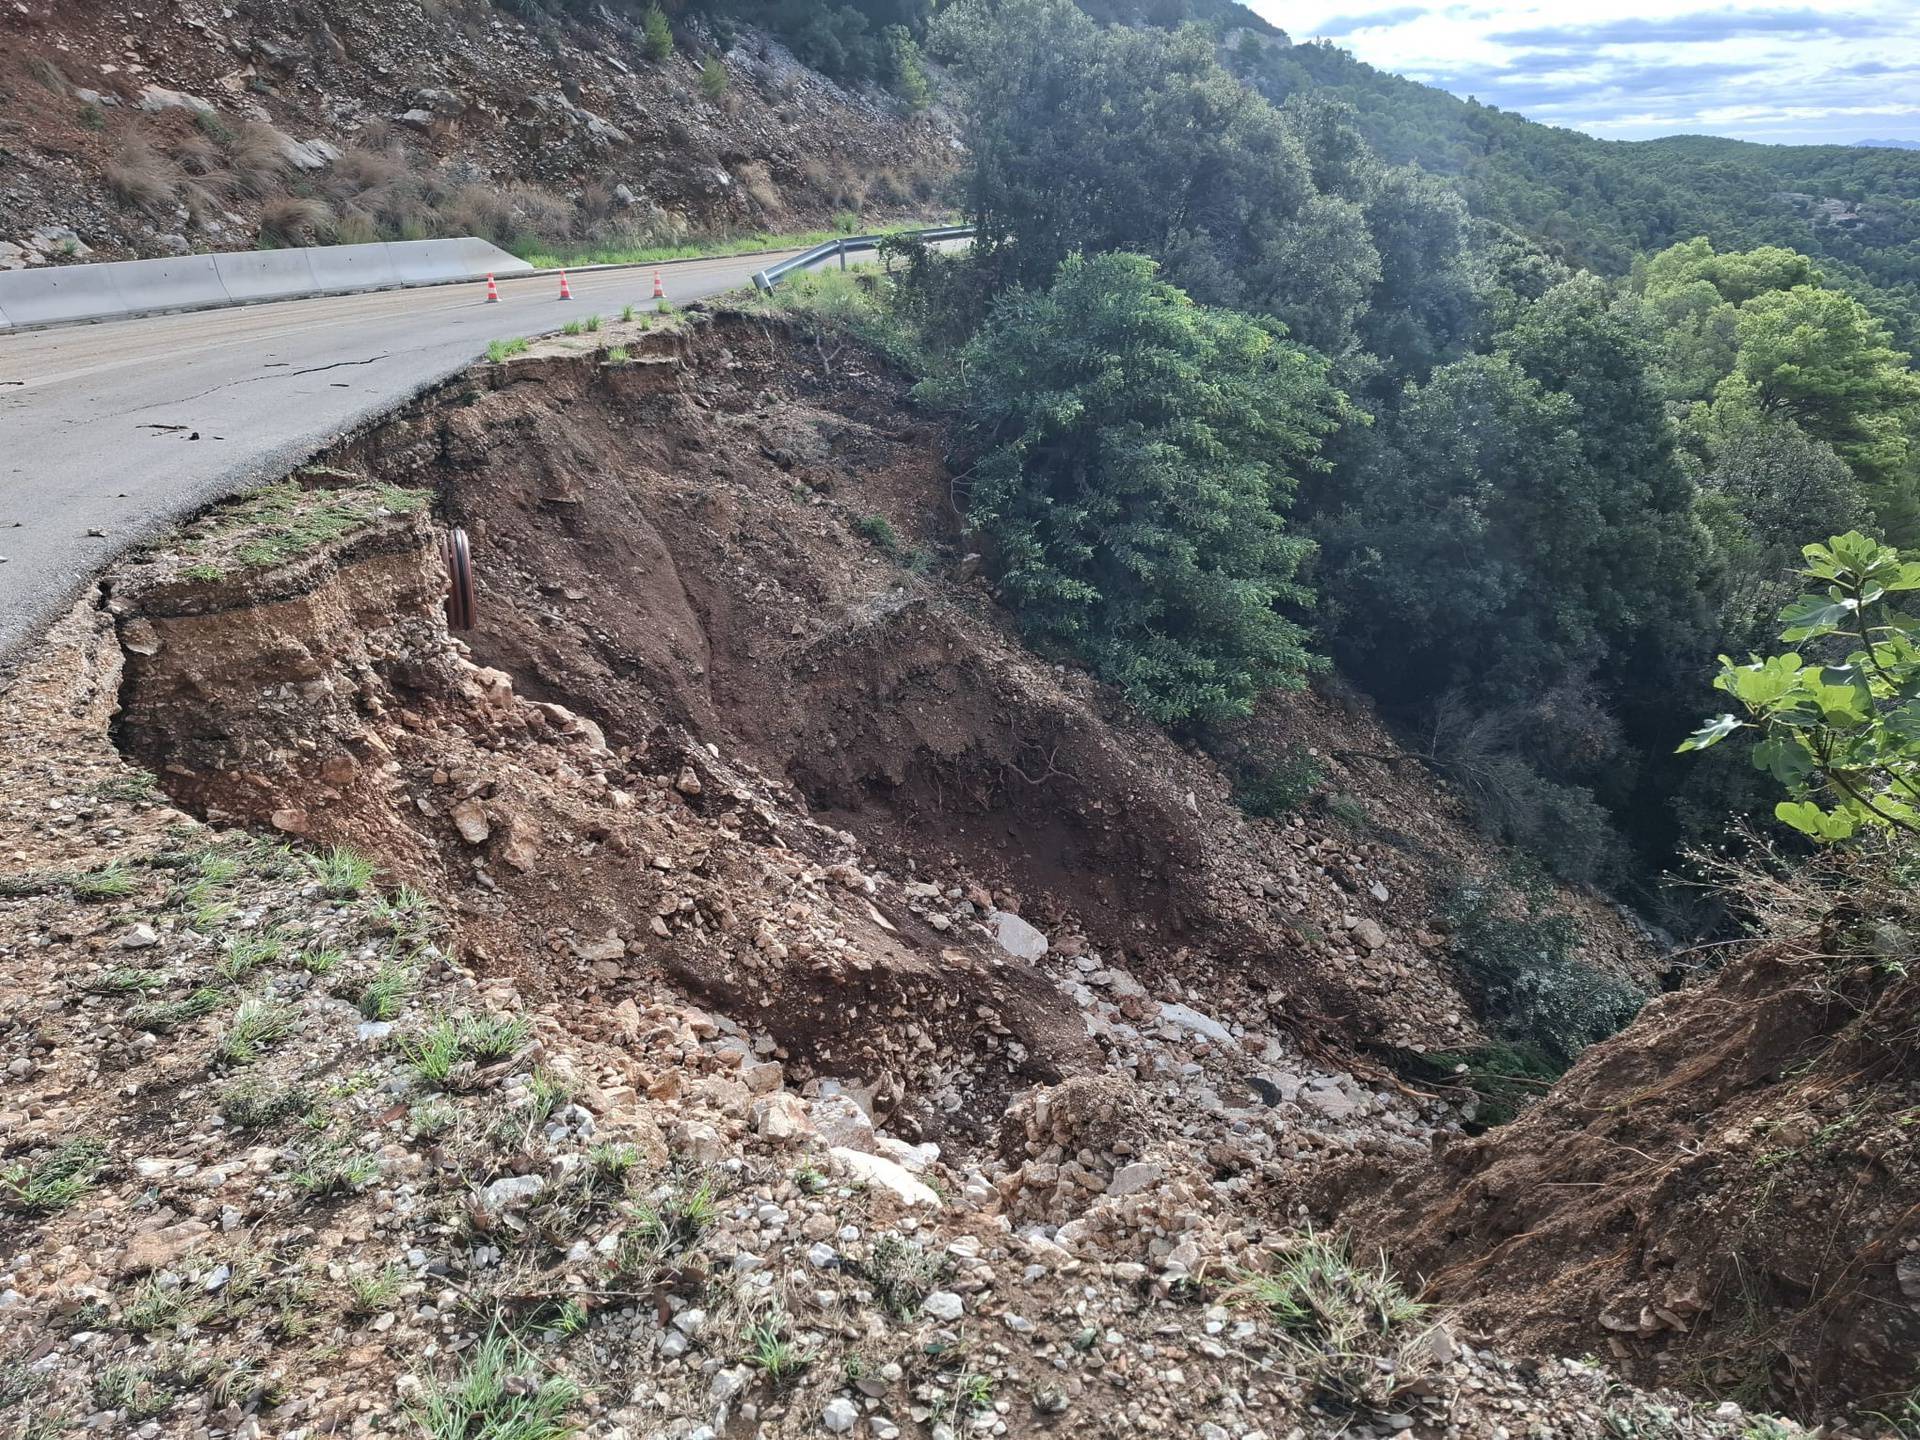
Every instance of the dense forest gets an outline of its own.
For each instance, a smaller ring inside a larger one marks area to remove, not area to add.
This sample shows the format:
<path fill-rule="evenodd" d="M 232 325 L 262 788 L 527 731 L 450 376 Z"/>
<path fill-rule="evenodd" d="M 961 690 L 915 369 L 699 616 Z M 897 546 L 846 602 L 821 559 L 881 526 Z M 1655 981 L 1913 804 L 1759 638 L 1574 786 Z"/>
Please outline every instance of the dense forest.
<path fill-rule="evenodd" d="M 1352 108 L 1352 123 L 1374 154 L 1389 164 L 1416 166 L 1455 185 L 1473 216 L 1520 232 L 1562 263 L 1612 276 L 1627 274 L 1637 256 L 1701 235 L 1725 251 L 1777 244 L 1806 254 L 1882 320 L 1905 349 L 1920 341 L 1920 153 L 1890 148 L 1761 145 L 1703 135 L 1640 142 L 1611 142 L 1553 127 L 1376 69 L 1329 44 L 1292 44 L 1280 30 L 1233 0 L 1079 0 L 1079 8 L 1100 22 L 1171 29 L 1197 23 L 1219 48 L 1226 68 L 1278 105 L 1298 94 L 1337 100 Z M 800 58 L 844 79 L 919 90 L 917 52 L 941 7 L 931 0 L 669 0 L 668 11 L 762 25 L 785 39 Z"/>
<path fill-rule="evenodd" d="M 1660 904 L 1659 877 L 1739 815 L 1777 813 L 1784 830 L 1818 834 L 1816 797 L 1839 785 L 1880 786 L 1868 768 L 1833 776 L 1842 748 L 1675 751 L 1713 696 L 1715 656 L 1767 648 L 1803 580 L 1802 546 L 1857 530 L 1920 545 L 1920 378 L 1871 308 L 1848 267 L 1807 251 L 1653 229 L 1585 268 L 1546 230 L 1478 215 L 1458 185 L 1412 163 L 1335 87 L 1294 86 L 1276 105 L 1210 28 L 1102 25 L 1069 0 L 957 0 L 921 31 L 969 145 L 962 203 L 979 232 L 969 255 L 940 257 L 902 246 L 891 284 L 869 290 L 839 278 L 835 306 L 922 374 L 919 398 L 952 418 L 966 522 L 1035 645 L 1080 660 L 1151 718 L 1210 746 L 1266 699 L 1332 671 L 1371 694 L 1422 760 L 1453 783 L 1520 864 Z M 1632 1013 L 1620 996 L 1590 984 L 1509 996 L 1516 1034 L 1557 1066 Z M 1311 800 L 1311 763 L 1300 756 L 1265 756 L 1245 778 L 1266 812 Z M 1552 917 L 1512 921 L 1518 951 L 1551 943 Z M 1809 718 L 1852 681 L 1818 667 Z M 1671 923 L 1698 927 L 1706 917 L 1669 907 Z M 1861 725 L 1887 696 L 1856 698 Z"/>

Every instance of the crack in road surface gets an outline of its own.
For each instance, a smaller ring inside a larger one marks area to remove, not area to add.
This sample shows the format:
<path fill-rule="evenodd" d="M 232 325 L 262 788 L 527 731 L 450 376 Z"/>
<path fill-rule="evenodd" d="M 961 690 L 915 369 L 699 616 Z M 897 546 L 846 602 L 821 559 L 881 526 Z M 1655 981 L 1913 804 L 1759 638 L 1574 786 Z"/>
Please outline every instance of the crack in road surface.
<path fill-rule="evenodd" d="M 344 368 L 369 366 L 389 358 L 392 352 L 383 352 L 375 356 L 362 360 L 339 361 L 289 372 L 284 375 L 260 375 L 227 382 L 178 399 L 141 407 L 129 413 L 140 413 L 146 409 L 164 408 L 187 403 L 221 391 L 270 380 L 284 380 Z"/>

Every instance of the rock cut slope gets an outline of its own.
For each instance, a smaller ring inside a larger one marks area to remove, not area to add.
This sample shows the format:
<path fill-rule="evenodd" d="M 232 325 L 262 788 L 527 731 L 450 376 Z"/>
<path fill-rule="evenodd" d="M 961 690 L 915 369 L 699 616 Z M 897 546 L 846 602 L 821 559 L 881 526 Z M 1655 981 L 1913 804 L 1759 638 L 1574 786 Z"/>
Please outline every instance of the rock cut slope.
<path fill-rule="evenodd" d="M 240 5 L 174 0 L 135 8 L 115 0 L 18 0 L 0 11 L 0 267 L 248 248 L 260 242 L 305 243 L 475 233 L 504 244 L 531 237 L 551 246 L 672 241 L 686 234 L 818 227 L 849 211 L 873 220 L 932 212 L 954 154 L 935 120 L 905 113 L 885 96 L 852 93 L 800 65 L 774 41 L 744 30 L 725 51 L 696 26 L 681 31 L 682 49 L 659 63 L 645 58 L 633 29 L 602 18 L 530 22 L 485 0 L 423 5 L 374 0 L 254 0 Z M 722 66 L 724 91 L 702 88 L 703 58 Z"/>

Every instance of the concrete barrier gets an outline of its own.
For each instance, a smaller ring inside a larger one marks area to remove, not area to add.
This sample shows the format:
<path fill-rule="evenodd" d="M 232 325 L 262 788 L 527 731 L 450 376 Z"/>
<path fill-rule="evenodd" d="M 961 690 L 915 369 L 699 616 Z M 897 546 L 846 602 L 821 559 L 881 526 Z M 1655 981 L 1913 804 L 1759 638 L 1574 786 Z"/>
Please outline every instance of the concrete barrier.
<path fill-rule="evenodd" d="M 476 279 L 488 274 L 502 275 L 532 271 L 536 267 L 482 240 L 466 237 L 389 244 L 387 248 L 403 284 L 428 284 L 454 280 Z"/>
<path fill-rule="evenodd" d="M 214 263 L 230 299 L 236 303 L 310 295 L 318 288 L 307 249 L 285 249 L 215 254 Z"/>
<path fill-rule="evenodd" d="M 329 294 L 455 282 L 530 271 L 535 267 L 483 241 L 470 238 L 228 253 L 141 261 L 37 267 L 0 273 L 0 330 Z"/>
<path fill-rule="evenodd" d="M 316 291 L 323 292 L 361 290 L 397 287 L 402 283 L 386 243 L 366 244 L 311 248 L 307 253 L 312 267 Z"/>
<path fill-rule="evenodd" d="M 113 264 L 33 268 L 0 273 L 0 302 L 16 327 L 102 318 L 109 315 L 127 313 L 127 307 L 115 283 Z"/>
<path fill-rule="evenodd" d="M 137 312 L 196 308 L 229 304 L 231 299 L 222 282 L 213 255 L 205 254 L 112 264 L 104 267 L 117 271 L 113 279 L 125 309 Z"/>

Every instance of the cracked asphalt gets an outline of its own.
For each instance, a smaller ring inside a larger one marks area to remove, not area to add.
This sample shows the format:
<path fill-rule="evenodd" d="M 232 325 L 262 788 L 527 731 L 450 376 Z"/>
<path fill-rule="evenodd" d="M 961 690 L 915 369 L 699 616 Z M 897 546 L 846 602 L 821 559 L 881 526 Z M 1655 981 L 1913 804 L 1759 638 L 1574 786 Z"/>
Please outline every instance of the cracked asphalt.
<path fill-rule="evenodd" d="M 276 479 L 341 435 L 403 403 L 482 356 L 490 340 L 551 333 L 576 316 L 616 313 L 625 303 L 652 309 L 652 267 L 573 273 L 574 302 L 558 302 L 558 277 L 550 271 L 501 279 L 502 304 L 484 304 L 484 283 L 311 299 L 0 335 L 0 671 L 8 667 L 112 559 L 216 499 Z M 778 255 L 678 262 L 660 267 L 671 303 L 693 302 L 740 286 Z"/>

